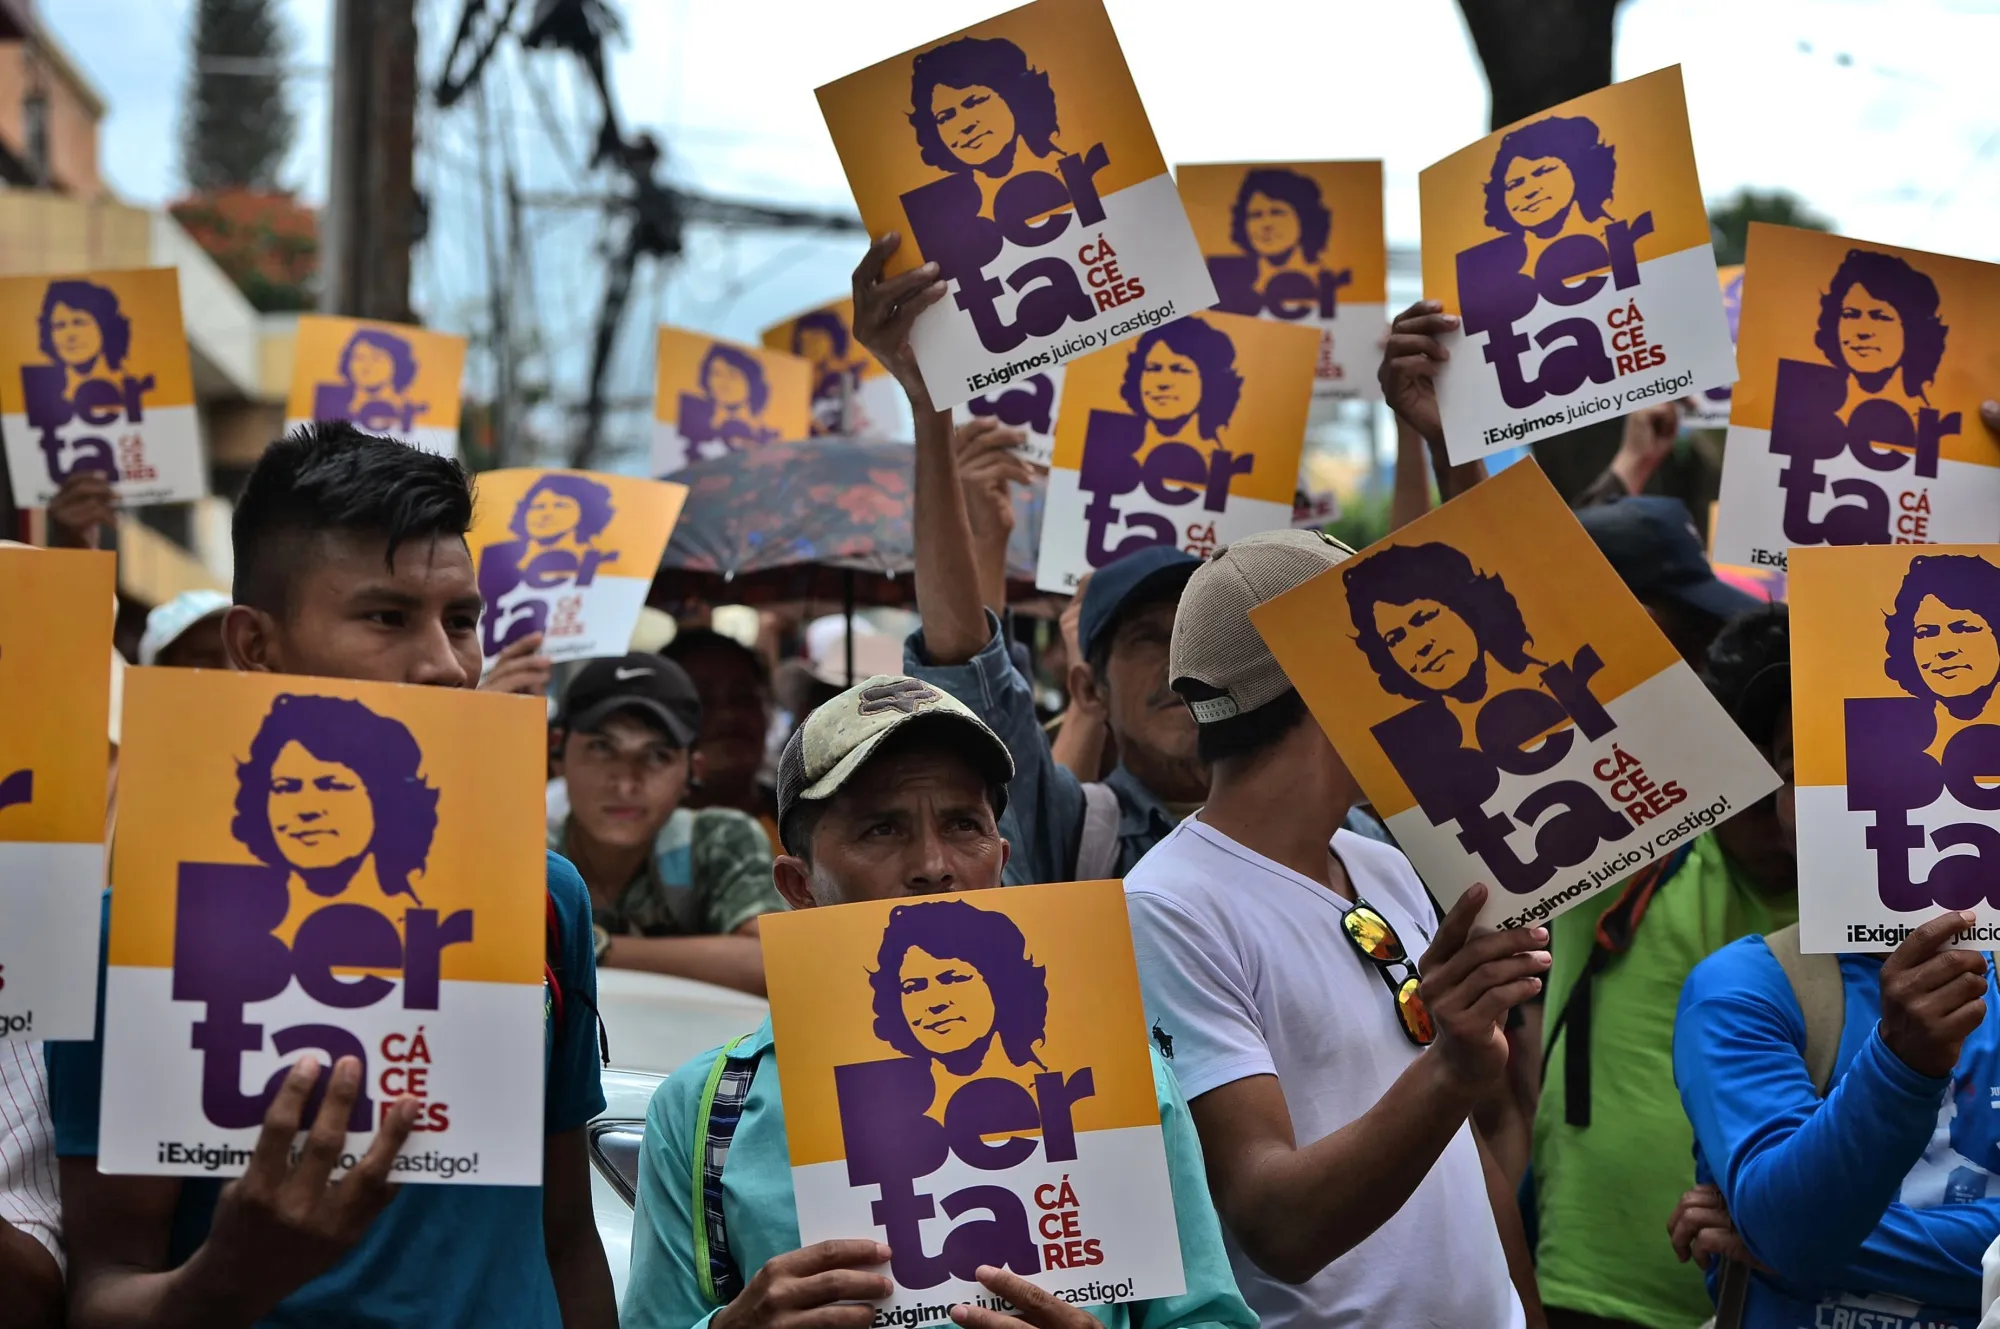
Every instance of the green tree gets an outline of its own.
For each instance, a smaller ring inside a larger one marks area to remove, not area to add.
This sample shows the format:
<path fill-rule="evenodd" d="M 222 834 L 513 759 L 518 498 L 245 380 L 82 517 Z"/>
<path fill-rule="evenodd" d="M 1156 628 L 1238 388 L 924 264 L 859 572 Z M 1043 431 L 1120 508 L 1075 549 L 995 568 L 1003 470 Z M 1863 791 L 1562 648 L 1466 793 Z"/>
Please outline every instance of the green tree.
<path fill-rule="evenodd" d="M 1708 207 L 1713 246 L 1718 266 L 1743 264 L 1749 224 L 1753 222 L 1762 222 L 1818 231 L 1831 231 L 1834 223 L 1815 212 L 1797 196 L 1781 190 L 1766 191 L 1744 188 L 1719 203 L 1711 203 Z"/>
<path fill-rule="evenodd" d="M 191 36 L 192 60 L 182 111 L 182 168 L 190 188 L 199 194 L 233 187 L 267 191 L 280 188 L 279 177 L 292 145 L 295 119 L 285 97 L 283 64 L 289 53 L 289 40 L 272 0 L 196 0 Z"/>

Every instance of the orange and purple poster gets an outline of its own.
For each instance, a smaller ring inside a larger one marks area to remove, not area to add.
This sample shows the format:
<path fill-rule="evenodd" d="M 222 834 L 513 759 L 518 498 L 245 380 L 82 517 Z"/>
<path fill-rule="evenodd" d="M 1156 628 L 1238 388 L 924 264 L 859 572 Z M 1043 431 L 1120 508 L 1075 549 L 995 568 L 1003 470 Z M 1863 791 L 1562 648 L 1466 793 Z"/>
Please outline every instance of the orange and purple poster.
<path fill-rule="evenodd" d="M 811 435 L 838 434 L 868 438 L 885 438 L 901 432 L 900 419 L 906 414 L 902 391 L 887 370 L 853 338 L 853 301 L 843 298 L 810 309 L 763 330 L 761 337 L 763 347 L 806 359 L 813 367 Z"/>
<path fill-rule="evenodd" d="M 1689 425 L 1699 428 L 1725 428 L 1728 423 L 1733 392 L 1731 386 L 1719 386 L 1684 398 L 1684 417 Z M 1725 313 L 1732 341 L 1738 337 L 1744 269 L 1742 265 L 1730 265 L 1718 268 L 1717 274 L 1723 297 Z"/>
<path fill-rule="evenodd" d="M 1692 146 L 1680 70 L 1675 66 L 1586 94 L 1491 134 L 1419 173 L 1424 292 L 1462 319 L 1461 328 L 1441 339 L 1452 356 L 1436 376 L 1437 393 L 1451 462 L 1461 463 L 1735 381 L 1735 363 Z"/>
<path fill-rule="evenodd" d="M 0 707 L 0 1040 L 89 1039 L 96 1025 L 95 977 L 105 868 L 105 835 L 112 642 L 112 616 L 105 607 L 115 601 L 115 556 L 109 552 L 40 550 L 16 547 L 0 549 L 0 695 L 8 703 Z"/>
<path fill-rule="evenodd" d="M 887 265 L 890 276 L 935 261 L 950 294 L 917 317 L 910 340 L 934 404 L 945 409 L 1214 304 L 1214 287 L 1101 0 L 1038 0 L 818 88 L 820 105 L 869 234 L 900 233 L 905 241 Z"/>
<path fill-rule="evenodd" d="M 927 1324 L 956 1302 L 994 1303 L 974 1277 L 979 1265 L 1006 1267 L 1065 1299 L 1093 1304 L 1179 1296 L 1185 1284 L 1147 1031 L 1122 886 L 1103 880 L 852 904 L 765 916 L 763 946 L 801 1242 L 872 1236 L 891 1247 L 892 1296 L 877 1305 L 877 1323 Z"/>
<path fill-rule="evenodd" d="M 1184 164 L 1175 169 L 1179 191 L 1217 291 L 1217 311 L 1315 326 L 1322 336 L 1315 377 L 1316 397 L 1380 399 L 1377 371 L 1387 325 L 1387 250 L 1384 230 L 1382 162 L 1366 160 L 1299 163 Z"/>
<path fill-rule="evenodd" d="M 1777 788 L 1779 779 L 1632 595 L 1532 460 L 1516 464 L 1318 577 L 1256 608 L 1251 619 L 1429 888 L 1447 907 L 1478 881 L 1492 892 L 1476 923 L 1480 929 L 1524 926 L 1551 917 L 1671 853 Z"/>
<path fill-rule="evenodd" d="M 1037 567 L 1038 588 L 1071 593 L 1085 575 L 1144 548 L 1168 544 L 1203 556 L 1241 536 L 1291 525 L 1320 337 L 1315 328 L 1207 311 L 1150 330 L 1129 346 L 1114 347 L 1077 361 L 1065 369 Z"/>
<path fill-rule="evenodd" d="M 976 419 L 991 419 L 1000 425 L 1020 431 L 1024 438 L 1019 450 L 1030 462 L 1043 467 L 1050 466 L 1054 452 L 1056 424 L 1061 404 L 1065 369 L 1059 366 L 1012 380 L 1006 387 L 990 390 L 953 408 L 954 424 L 964 424 Z"/>
<path fill-rule="evenodd" d="M 1989 951 L 2000 934 L 2000 798 L 1993 778 L 2000 770 L 2000 546 L 1875 546 L 1795 547 L 1788 570 L 1791 608 L 1792 712 L 1801 949 L 1812 952 L 1890 952 L 1913 929 L 1949 910 L 1977 910 L 1979 919 L 1957 941 Z"/>
<path fill-rule="evenodd" d="M 484 607 L 481 617 L 481 653 L 489 663 L 512 642 L 536 632 L 544 636 L 539 653 L 557 662 L 625 654 L 688 490 L 684 485 L 586 471 L 520 468 L 485 472 L 478 477 L 475 523 L 468 537 Z"/>
<path fill-rule="evenodd" d="M 652 475 L 668 476 L 696 462 L 717 458 L 738 450 L 806 439 L 813 429 L 812 397 L 815 371 L 811 361 L 789 353 L 748 347 L 688 330 L 662 326 L 658 329 Z"/>
<path fill-rule="evenodd" d="M 419 1117 L 392 1175 L 394 1182 L 539 1186 L 544 1132 L 546 887 L 543 818 L 546 717 L 537 700 L 468 690 L 154 667 L 127 674 L 109 938 L 99 1167 L 104 1173 L 228 1177 L 244 1172 L 265 1113 L 291 1065 L 308 1054 L 324 1068 L 352 1056 L 364 1069 L 341 1166 L 366 1152 L 384 1110 L 405 1094 L 420 1100 Z"/>
<path fill-rule="evenodd" d="M 208 493 L 176 271 L 160 268 L 81 273 L 57 277 L 0 277 L 0 419 L 15 502 L 21 507 L 45 507 L 72 473 L 94 470 L 112 479 L 120 505 L 130 507 L 192 501 Z"/>
<path fill-rule="evenodd" d="M 299 319 L 285 429 L 313 421 L 345 421 L 368 433 L 392 437 L 449 458 L 457 456 L 461 403 L 461 382 L 467 342 L 465 338 L 400 324 L 305 314 Z"/>
<path fill-rule="evenodd" d="M 2000 441 L 1979 419 L 1981 403 L 2000 393 L 2000 266 L 1790 228 L 1752 223 L 1749 233 L 1738 358 L 1743 372 L 1732 402 L 1714 548 L 1719 562 L 1784 569 L 1789 550 L 1820 545 L 1993 543 L 2000 540 Z"/>

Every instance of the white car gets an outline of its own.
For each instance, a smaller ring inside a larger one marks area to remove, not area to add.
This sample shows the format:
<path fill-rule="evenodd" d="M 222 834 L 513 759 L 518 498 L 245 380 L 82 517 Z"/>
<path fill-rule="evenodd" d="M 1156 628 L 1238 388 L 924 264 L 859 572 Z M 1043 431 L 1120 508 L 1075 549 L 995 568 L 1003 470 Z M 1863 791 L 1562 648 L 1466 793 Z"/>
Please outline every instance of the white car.
<path fill-rule="evenodd" d="M 606 1111 L 588 1125 L 588 1136 L 592 1166 L 592 1202 L 595 1219 L 610 1268 L 618 1303 L 622 1307 L 629 1273 L 631 1240 L 640 1152 L 647 1108 L 653 1093 L 665 1077 L 650 1072 L 613 1070 L 603 1072 L 603 1087 L 607 1102 Z"/>

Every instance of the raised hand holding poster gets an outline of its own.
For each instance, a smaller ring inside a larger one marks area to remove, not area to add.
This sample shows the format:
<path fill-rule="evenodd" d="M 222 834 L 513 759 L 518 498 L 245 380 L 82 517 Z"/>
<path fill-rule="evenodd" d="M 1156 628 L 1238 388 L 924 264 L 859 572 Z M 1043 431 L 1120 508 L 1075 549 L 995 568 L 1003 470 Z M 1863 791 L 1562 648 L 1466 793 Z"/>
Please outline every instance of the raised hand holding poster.
<path fill-rule="evenodd" d="M 484 607 L 481 617 L 481 651 L 488 664 L 509 645 L 532 633 L 544 634 L 539 653 L 556 662 L 624 654 L 688 491 L 684 485 L 583 471 L 518 468 L 480 474 L 474 526 L 468 537 Z"/>
<path fill-rule="evenodd" d="M 1719 386 L 1684 398 L 1684 416 L 1688 424 L 1697 428 L 1726 428 L 1730 414 L 1733 392 L 1730 386 Z M 1732 341 L 1738 338 L 1744 268 L 1741 264 L 1718 268 L 1717 275 L 1723 298 L 1725 314 Z M 1740 363 L 1737 371 L 1741 378 Z"/>
<path fill-rule="evenodd" d="M 130 507 L 188 501 L 203 497 L 207 490 L 176 272 L 165 268 L 86 273 L 68 276 L 0 277 L 0 420 L 15 503 L 23 507 L 45 507 L 72 472 L 96 471 L 112 479 L 120 505 Z"/>
<path fill-rule="evenodd" d="M 877 1323 L 925 1324 L 959 1301 L 993 1302 L 974 1277 L 980 1265 L 1002 1266 L 1059 1295 L 1093 1304 L 1176 1296 L 1186 1289 L 1135 961 L 1120 883 L 1092 881 L 819 908 L 765 918 L 763 945 L 801 1241 L 875 1238 L 891 1247 L 892 1296 L 877 1305 Z"/>
<path fill-rule="evenodd" d="M 1154 328 L 1131 345 L 1104 350 L 1069 365 L 1065 374 L 1037 567 L 1038 588 L 1070 593 L 1089 572 L 1146 547 L 1171 544 L 1202 556 L 1240 536 L 1290 526 L 1320 334 L 1315 329 L 1209 311 Z"/>
<path fill-rule="evenodd" d="M 127 674 L 110 930 L 99 1168 L 108 1173 L 226 1177 L 243 1173 L 267 1107 L 292 1064 L 309 1053 L 326 1068 L 343 1056 L 362 1060 L 362 1088 L 349 1123 L 346 1166 L 366 1152 L 382 1112 L 404 1094 L 422 1102 L 393 1181 L 539 1186 L 544 1125 L 546 887 L 542 821 L 546 720 L 539 707 L 499 693 L 156 667 Z"/>
<path fill-rule="evenodd" d="M 739 449 L 804 440 L 813 432 L 813 364 L 789 353 L 756 349 L 682 329 L 663 326 L 658 329 L 652 471 L 655 476 L 668 476 L 697 461 L 719 458 Z"/>
<path fill-rule="evenodd" d="M 852 337 L 853 299 L 843 298 L 804 312 L 764 330 L 761 335 L 763 347 L 802 358 L 812 365 L 811 435 L 844 434 L 860 437 L 885 437 L 903 415 L 902 391 L 889 373 Z"/>
<path fill-rule="evenodd" d="M 89 1039 L 96 1024 L 95 972 L 104 884 L 112 616 L 106 607 L 115 600 L 115 556 L 108 552 L 39 550 L 0 548 L 0 1040 Z"/>
<path fill-rule="evenodd" d="M 989 418 L 1023 433 L 1022 453 L 1030 461 L 1046 468 L 1053 458 L 1055 428 L 1059 410 L 1065 370 L 1060 366 L 1013 380 L 1007 387 L 993 389 L 953 408 L 954 423 L 962 424 L 976 418 Z"/>
<path fill-rule="evenodd" d="M 1475 925 L 1481 930 L 1539 923 L 1676 850 L 1778 787 L 1779 779 L 1629 592 L 1532 460 L 1516 464 L 1337 567 L 1252 611 L 1253 622 L 1421 876 L 1447 907 L 1478 881 L 1491 891 Z"/>
<path fill-rule="evenodd" d="M 366 432 L 406 441 L 425 451 L 449 457 L 457 456 L 466 338 L 405 325 L 307 314 L 299 319 L 285 428 L 289 430 L 310 421 L 345 421 Z"/>
<path fill-rule="evenodd" d="M 1038 0 L 819 88 L 820 104 L 864 222 L 873 236 L 898 231 L 904 240 L 885 271 L 889 276 L 935 261 L 949 294 L 918 316 L 910 340 L 933 403 L 942 410 L 1213 304 L 1214 289 L 1101 0 Z"/>
<path fill-rule="evenodd" d="M 1821 545 L 2000 542 L 2000 442 L 1979 418 L 1980 404 L 2000 390 L 2000 266 L 1755 223 L 1749 233 L 1739 359 L 1743 372 L 1734 397 L 1722 480 L 1715 548 L 1718 562 L 1785 568 L 1788 548 Z"/>
<path fill-rule="evenodd" d="M 1387 323 L 1387 253 L 1384 233 L 1382 164 L 1378 161 L 1185 165 L 1175 168 L 1178 188 L 1217 291 L 1217 310 L 1317 327 L 1323 337 L 1315 377 L 1315 396 L 1335 398 L 1380 398 L 1376 372 Z"/>
<path fill-rule="evenodd" d="M 2000 546 L 1913 546 L 1795 548 L 1789 569 L 1801 949 L 1810 952 L 1887 952 L 1911 930 L 1948 910 L 1977 910 L 1980 918 L 1958 941 L 1991 950 L 2000 931 L 2000 798 L 1992 780 L 2000 767 Z"/>
<path fill-rule="evenodd" d="M 1587 94 L 1490 135 L 1421 172 L 1419 176 L 1425 294 L 1462 318 L 1462 328 L 1441 339 L 1451 356 L 1437 376 L 1437 394 L 1451 462 L 1462 463 L 1648 405 L 1732 383 L 1737 375 L 1691 143 L 1679 68 L 1672 67 Z"/>

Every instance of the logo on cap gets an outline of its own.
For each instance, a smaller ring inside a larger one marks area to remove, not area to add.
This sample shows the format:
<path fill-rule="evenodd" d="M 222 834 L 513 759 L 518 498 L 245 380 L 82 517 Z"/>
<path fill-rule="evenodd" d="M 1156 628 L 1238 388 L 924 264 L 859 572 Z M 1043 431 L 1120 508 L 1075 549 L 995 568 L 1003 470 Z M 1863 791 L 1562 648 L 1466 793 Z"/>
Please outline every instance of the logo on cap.
<path fill-rule="evenodd" d="M 652 676 L 654 671 L 646 667 L 626 668 L 621 668 L 614 669 L 614 676 L 617 681 L 629 681 L 636 678 Z"/>
<path fill-rule="evenodd" d="M 920 680 L 905 678 L 864 688 L 859 695 L 858 713 L 864 716 L 878 714 L 891 708 L 913 716 L 921 707 L 936 703 L 940 698 L 934 689 Z"/>

